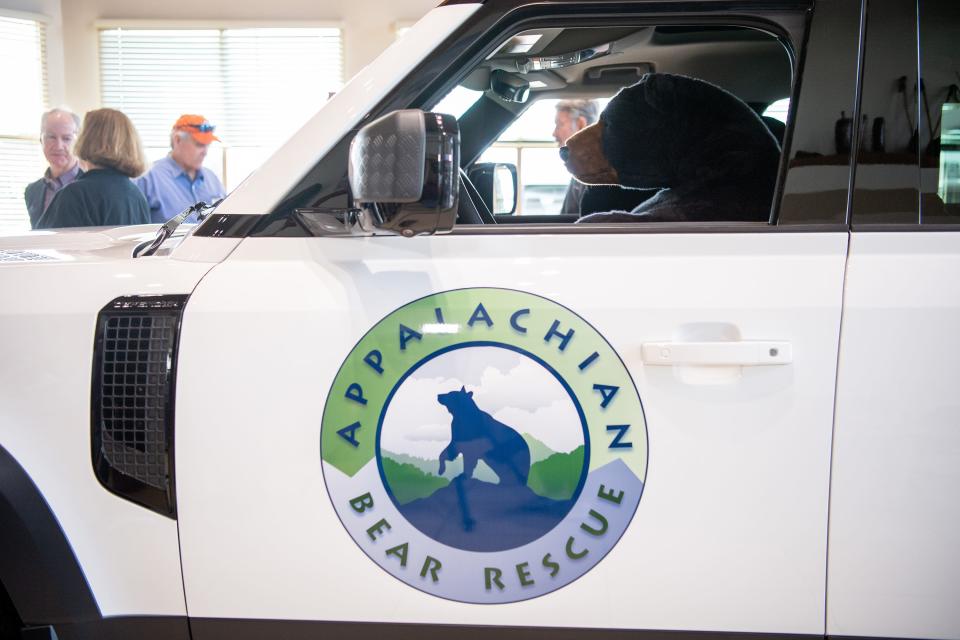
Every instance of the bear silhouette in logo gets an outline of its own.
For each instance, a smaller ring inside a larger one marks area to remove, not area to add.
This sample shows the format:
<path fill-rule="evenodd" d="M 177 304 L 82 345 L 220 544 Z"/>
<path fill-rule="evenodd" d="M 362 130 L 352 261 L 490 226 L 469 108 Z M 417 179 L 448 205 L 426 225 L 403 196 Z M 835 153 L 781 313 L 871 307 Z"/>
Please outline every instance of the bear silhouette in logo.
<path fill-rule="evenodd" d="M 516 548 L 539 538 L 555 527 L 571 509 L 576 496 L 566 500 L 556 500 L 537 494 L 527 483 L 531 469 L 531 456 L 529 446 L 517 430 L 496 420 L 488 413 L 480 409 L 473 399 L 473 393 L 462 389 L 436 395 L 438 402 L 449 410 L 452 417 L 450 441 L 439 455 L 439 474 L 444 474 L 447 464 L 463 454 L 463 472 L 426 496 L 403 503 L 397 502 L 397 507 L 408 522 L 424 534 L 441 543 L 463 550 L 485 552 Z M 498 477 L 498 484 L 471 477 L 481 459 Z"/>
<path fill-rule="evenodd" d="M 447 461 L 453 461 L 462 453 L 464 460 L 462 478 L 470 479 L 479 460 L 483 460 L 497 475 L 501 486 L 526 486 L 530 468 L 530 452 L 527 444 L 516 430 L 498 421 L 478 407 L 472 397 L 474 393 L 461 389 L 437 395 L 438 402 L 446 407 L 453 417 L 451 428 L 451 441 L 439 456 L 439 474 L 444 474 Z"/>

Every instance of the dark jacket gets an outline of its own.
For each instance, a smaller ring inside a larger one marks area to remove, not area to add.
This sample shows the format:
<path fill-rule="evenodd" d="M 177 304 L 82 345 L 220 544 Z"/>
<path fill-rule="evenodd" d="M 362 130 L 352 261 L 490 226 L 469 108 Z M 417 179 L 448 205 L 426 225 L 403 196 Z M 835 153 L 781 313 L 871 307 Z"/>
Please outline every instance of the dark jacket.
<path fill-rule="evenodd" d="M 37 224 L 43 214 L 47 202 L 48 182 L 56 185 L 55 192 L 78 179 L 83 173 L 79 166 L 74 167 L 58 178 L 50 180 L 51 172 L 49 168 L 45 171 L 44 177 L 26 186 L 24 193 L 24 198 L 30 220 L 31 228 L 37 228 Z"/>
<path fill-rule="evenodd" d="M 140 191 L 128 177 L 111 168 L 90 170 L 55 194 L 46 212 L 42 215 L 35 228 L 49 228 L 95 226 L 114 226 L 150 223 L 149 209 L 146 200 Z"/>
<path fill-rule="evenodd" d="M 24 191 L 24 197 L 30 221 L 31 228 L 35 228 L 43 212 L 46 187 L 44 177 L 29 184 Z"/>

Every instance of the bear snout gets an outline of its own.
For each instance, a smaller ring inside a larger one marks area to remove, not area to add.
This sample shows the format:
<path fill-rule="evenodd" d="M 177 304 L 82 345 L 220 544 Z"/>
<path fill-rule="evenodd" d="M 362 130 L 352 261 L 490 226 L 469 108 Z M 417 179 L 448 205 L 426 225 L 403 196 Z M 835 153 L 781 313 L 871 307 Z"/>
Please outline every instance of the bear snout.
<path fill-rule="evenodd" d="M 580 130 L 568 139 L 565 146 L 561 148 L 560 155 L 568 170 L 577 180 L 586 184 L 619 184 L 619 178 L 616 170 L 607 159 L 603 151 L 602 136 L 604 124 L 602 120 Z"/>

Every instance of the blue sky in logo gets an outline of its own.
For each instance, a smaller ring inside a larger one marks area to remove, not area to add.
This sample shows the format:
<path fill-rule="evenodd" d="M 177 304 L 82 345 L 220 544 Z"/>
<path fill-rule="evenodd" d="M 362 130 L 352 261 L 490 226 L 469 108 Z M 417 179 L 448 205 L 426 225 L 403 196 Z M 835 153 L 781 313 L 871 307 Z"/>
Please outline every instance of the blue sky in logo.
<path fill-rule="evenodd" d="M 568 452 L 583 444 L 583 434 L 578 413 L 566 390 L 552 374 L 536 362 L 512 350 L 484 346 L 458 349 L 443 354 L 429 361 L 404 380 L 392 399 L 384 419 L 380 442 L 381 450 L 409 455 L 424 459 L 435 459 L 450 440 L 451 415 L 437 400 L 437 395 L 464 387 L 474 394 L 473 399 L 481 409 L 520 433 L 533 436 L 556 452 Z"/>

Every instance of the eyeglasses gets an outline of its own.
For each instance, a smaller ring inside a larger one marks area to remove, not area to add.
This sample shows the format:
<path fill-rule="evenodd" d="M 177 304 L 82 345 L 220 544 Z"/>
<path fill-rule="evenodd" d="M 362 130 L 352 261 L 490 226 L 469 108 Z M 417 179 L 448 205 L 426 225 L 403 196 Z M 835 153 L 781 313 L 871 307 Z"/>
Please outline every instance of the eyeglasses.
<path fill-rule="evenodd" d="M 197 129 L 200 132 L 205 133 L 212 132 L 216 129 L 215 125 L 207 123 L 200 124 L 187 124 L 186 126 Z"/>

